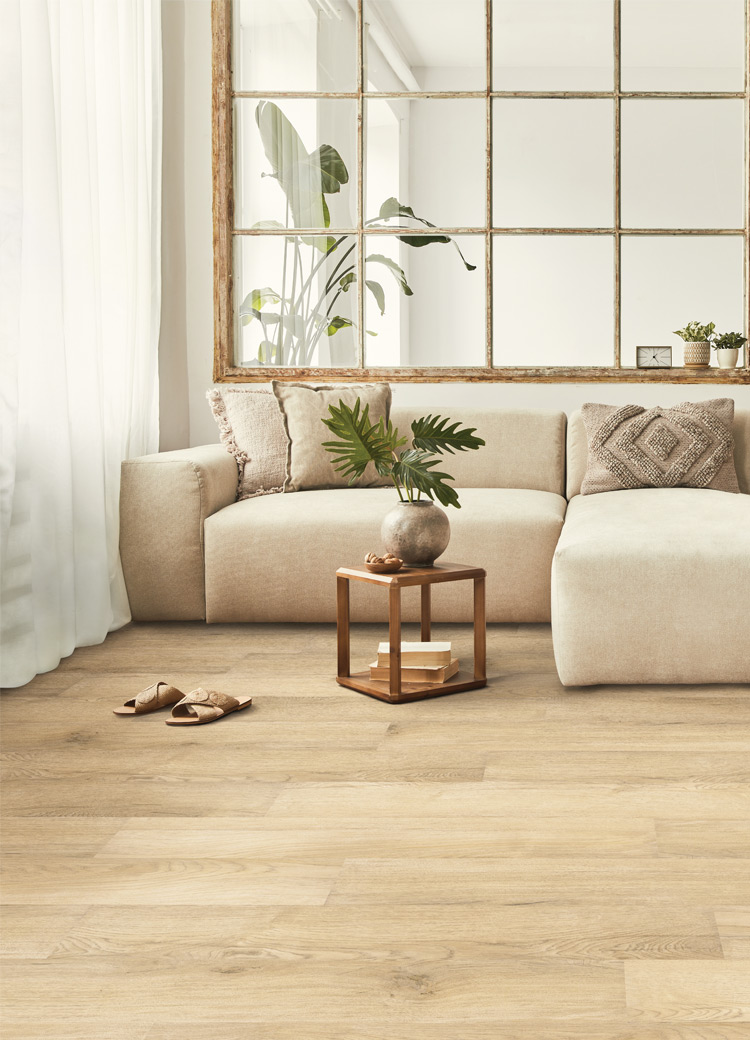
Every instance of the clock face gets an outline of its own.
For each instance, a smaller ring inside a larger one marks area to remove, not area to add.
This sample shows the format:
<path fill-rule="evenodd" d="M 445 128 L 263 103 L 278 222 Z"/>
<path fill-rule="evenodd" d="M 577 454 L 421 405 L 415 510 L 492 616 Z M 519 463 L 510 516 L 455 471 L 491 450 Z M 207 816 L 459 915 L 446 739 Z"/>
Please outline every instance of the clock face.
<path fill-rule="evenodd" d="M 671 346 L 638 346 L 636 355 L 637 367 L 642 368 L 671 368 L 672 359 Z"/>

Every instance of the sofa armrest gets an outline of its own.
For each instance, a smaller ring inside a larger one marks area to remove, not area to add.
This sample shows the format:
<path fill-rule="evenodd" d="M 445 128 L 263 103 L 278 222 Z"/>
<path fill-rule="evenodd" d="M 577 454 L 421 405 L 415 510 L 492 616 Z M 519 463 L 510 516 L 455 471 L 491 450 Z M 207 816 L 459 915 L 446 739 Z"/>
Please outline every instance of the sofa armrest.
<path fill-rule="evenodd" d="M 222 445 L 208 445 L 129 459 L 122 463 L 120 502 L 120 554 L 133 620 L 192 620 L 205 618 L 205 588 L 203 546 L 203 525 L 207 517 L 235 501 L 238 478 L 237 463 Z"/>

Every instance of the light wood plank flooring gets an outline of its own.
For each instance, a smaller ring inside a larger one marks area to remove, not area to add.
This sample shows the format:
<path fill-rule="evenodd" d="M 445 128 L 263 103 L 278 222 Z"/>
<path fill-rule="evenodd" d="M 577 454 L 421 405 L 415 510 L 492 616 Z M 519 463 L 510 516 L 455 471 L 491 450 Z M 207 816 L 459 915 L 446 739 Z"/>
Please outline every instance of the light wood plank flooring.
<path fill-rule="evenodd" d="M 562 688 L 554 670 L 549 626 L 490 626 L 488 641 L 489 688 L 414 704 L 389 705 L 340 688 L 334 683 L 335 635 L 332 626 L 130 625 L 99 646 L 78 650 L 56 670 L 2 696 L 3 989 L 2 1036 L 7 1040 L 737 1040 L 750 1036 L 750 689 L 738 686 Z M 196 730 L 165 727 L 163 714 L 117 719 L 110 709 L 160 677 L 187 691 L 199 685 L 255 696 L 253 709 Z M 359 625 L 353 631 L 353 661 L 367 665 L 383 630 Z M 452 638 L 462 658 L 471 657 L 470 628 L 436 626 L 433 638 Z"/>

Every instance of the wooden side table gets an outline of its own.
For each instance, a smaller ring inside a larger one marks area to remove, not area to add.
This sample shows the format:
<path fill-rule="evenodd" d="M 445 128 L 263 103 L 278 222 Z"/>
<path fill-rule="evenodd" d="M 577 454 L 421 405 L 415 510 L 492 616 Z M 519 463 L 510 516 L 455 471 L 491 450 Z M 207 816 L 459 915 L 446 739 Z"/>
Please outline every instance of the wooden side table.
<path fill-rule="evenodd" d="M 402 703 L 486 686 L 486 654 L 485 569 L 456 564 L 440 563 L 428 568 L 406 567 L 393 574 L 374 574 L 363 568 L 338 568 L 337 573 L 337 629 L 338 663 L 337 681 L 340 685 L 391 703 Z M 421 641 L 428 642 L 431 637 L 431 588 L 434 584 L 463 580 L 474 580 L 474 661 L 473 678 L 460 671 L 444 684 L 401 682 L 401 590 L 406 587 L 421 586 Z M 349 581 L 360 581 L 386 587 L 388 592 L 390 657 L 390 682 L 370 680 L 369 671 L 350 674 L 350 634 Z"/>

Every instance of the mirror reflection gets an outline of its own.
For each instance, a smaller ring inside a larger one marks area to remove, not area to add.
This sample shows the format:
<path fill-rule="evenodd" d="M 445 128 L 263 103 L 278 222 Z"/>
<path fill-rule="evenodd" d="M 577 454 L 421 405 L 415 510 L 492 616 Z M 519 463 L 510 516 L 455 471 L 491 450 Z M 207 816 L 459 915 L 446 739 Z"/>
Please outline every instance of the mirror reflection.
<path fill-rule="evenodd" d="M 481 91 L 486 90 L 486 8 L 483 0 L 418 0 L 363 0 L 365 81 L 367 90 L 381 92 Z"/>

